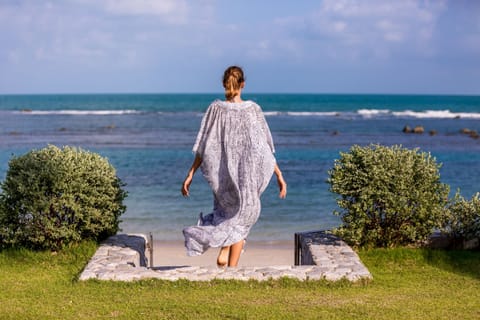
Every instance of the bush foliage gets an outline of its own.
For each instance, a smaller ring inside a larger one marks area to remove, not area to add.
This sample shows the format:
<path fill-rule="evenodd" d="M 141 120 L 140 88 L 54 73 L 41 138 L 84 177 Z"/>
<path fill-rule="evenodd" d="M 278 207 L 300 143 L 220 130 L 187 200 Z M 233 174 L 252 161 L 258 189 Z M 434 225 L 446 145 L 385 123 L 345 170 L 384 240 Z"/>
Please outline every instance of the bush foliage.
<path fill-rule="evenodd" d="M 470 201 L 464 198 L 457 192 L 453 201 L 448 205 L 447 218 L 445 223 L 444 230 L 448 234 L 454 239 L 463 240 L 467 240 L 480 239 L 480 192 L 473 195 Z"/>
<path fill-rule="evenodd" d="M 418 149 L 410 150 L 397 146 L 388 147 L 377 145 L 371 145 L 366 147 L 354 146 L 347 153 L 340 153 L 340 159 L 335 160 L 334 167 L 329 172 L 330 191 L 338 194 L 337 203 L 342 210 L 334 213 L 340 215 L 343 223 L 340 227 L 333 231 L 352 245 L 359 247 L 391 247 L 403 245 L 417 244 L 426 240 L 431 234 L 433 229 L 441 227 L 445 216 L 445 207 L 448 200 L 449 186 L 440 182 L 439 166 L 430 154 L 418 151 Z"/>
<path fill-rule="evenodd" d="M 5 180 L 1 185 L 3 191 L 0 195 L 0 242 L 1 246 L 22 246 L 40 249 L 58 249 L 72 242 L 76 242 L 82 239 L 90 239 L 99 240 L 115 233 L 119 230 L 120 216 L 127 208 L 122 204 L 127 192 L 122 190 L 123 183 L 116 175 L 115 169 L 109 164 L 108 160 L 94 153 L 71 147 L 58 148 L 52 145 L 40 150 L 34 150 L 20 157 L 13 157 L 10 161 Z"/>

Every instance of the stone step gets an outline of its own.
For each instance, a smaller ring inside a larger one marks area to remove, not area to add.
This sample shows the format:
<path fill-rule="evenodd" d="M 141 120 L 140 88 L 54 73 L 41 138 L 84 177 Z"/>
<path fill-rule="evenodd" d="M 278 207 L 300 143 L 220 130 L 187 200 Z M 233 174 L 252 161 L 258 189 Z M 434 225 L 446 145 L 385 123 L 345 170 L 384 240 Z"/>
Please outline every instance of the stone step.
<path fill-rule="evenodd" d="M 303 281 L 324 279 L 330 281 L 337 281 L 343 279 L 351 281 L 357 281 L 361 279 L 372 279 L 371 275 L 361 262 L 355 252 L 343 242 L 339 242 L 323 244 L 315 244 L 311 237 L 303 249 L 305 255 L 310 254 L 311 261 L 317 264 L 296 266 L 286 265 L 251 267 L 222 268 L 207 266 L 163 266 L 151 268 L 147 268 L 147 262 L 145 250 L 148 246 L 148 238 L 143 235 L 133 235 L 119 234 L 111 237 L 102 243 L 80 276 L 80 280 L 96 279 L 103 280 L 132 281 L 152 278 L 173 281 L 184 279 L 192 281 L 209 281 L 215 279 L 254 280 L 261 281 L 286 277 L 297 279 Z"/>

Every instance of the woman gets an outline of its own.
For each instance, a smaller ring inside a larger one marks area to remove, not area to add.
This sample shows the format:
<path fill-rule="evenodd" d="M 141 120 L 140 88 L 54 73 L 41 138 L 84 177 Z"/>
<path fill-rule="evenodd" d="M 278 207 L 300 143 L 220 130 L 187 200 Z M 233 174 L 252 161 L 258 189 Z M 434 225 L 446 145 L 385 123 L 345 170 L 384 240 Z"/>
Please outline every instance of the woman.
<path fill-rule="evenodd" d="M 186 227 L 183 231 L 188 256 L 200 255 L 210 247 L 222 247 L 216 262 L 219 267 L 229 266 L 236 267 L 248 233 L 259 217 L 261 208 L 260 196 L 267 186 L 273 173 L 275 172 L 280 191 L 280 198 L 286 198 L 287 186 L 274 157 L 274 148 L 270 131 L 260 107 L 255 102 L 242 100 L 241 94 L 245 84 L 243 70 L 235 65 L 225 69 L 223 80 L 225 91 L 225 101 L 215 100 L 208 108 L 203 118 L 193 150 L 195 159 L 183 183 L 182 192 L 183 196 L 189 196 L 189 188 L 196 170 L 200 167 L 214 194 L 214 205 L 213 212 L 205 216 L 201 214 L 197 226 Z"/>

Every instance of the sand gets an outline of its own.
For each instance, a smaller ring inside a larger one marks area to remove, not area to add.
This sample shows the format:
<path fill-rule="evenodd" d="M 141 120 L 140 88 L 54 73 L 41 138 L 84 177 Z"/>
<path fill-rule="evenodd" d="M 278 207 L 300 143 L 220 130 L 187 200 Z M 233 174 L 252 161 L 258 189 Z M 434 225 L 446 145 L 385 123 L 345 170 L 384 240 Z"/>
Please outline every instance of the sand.
<path fill-rule="evenodd" d="M 245 251 L 242 255 L 239 262 L 239 266 L 262 266 L 285 265 L 294 265 L 294 242 L 293 241 L 277 241 L 259 242 L 247 241 Z M 218 248 L 212 248 L 202 255 L 194 257 L 188 257 L 182 241 L 162 241 L 154 240 L 153 264 L 155 267 L 164 266 L 216 266 L 216 261 L 219 250 Z"/>

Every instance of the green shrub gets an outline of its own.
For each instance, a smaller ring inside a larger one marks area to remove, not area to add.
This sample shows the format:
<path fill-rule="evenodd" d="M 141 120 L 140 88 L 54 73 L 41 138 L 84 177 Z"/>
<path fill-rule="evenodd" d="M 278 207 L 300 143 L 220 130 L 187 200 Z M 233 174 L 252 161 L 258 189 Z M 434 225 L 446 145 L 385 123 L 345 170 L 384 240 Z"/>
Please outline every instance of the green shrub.
<path fill-rule="evenodd" d="M 340 153 L 340 159 L 335 160 L 334 167 L 329 172 L 330 191 L 338 194 L 337 203 L 342 210 L 333 212 L 341 216 L 343 224 L 333 232 L 352 245 L 360 247 L 391 247 L 403 245 L 417 244 L 426 240 L 435 228 L 439 228 L 444 221 L 446 204 L 448 200 L 449 186 L 440 182 L 439 166 L 429 153 L 419 153 L 418 149 L 410 150 L 397 146 L 388 147 L 377 145 L 371 145 L 366 147 L 353 146 L 348 153 Z"/>
<path fill-rule="evenodd" d="M 480 239 L 480 192 L 473 195 L 471 200 L 469 201 L 464 198 L 457 192 L 453 201 L 448 206 L 448 216 L 445 224 L 444 229 L 449 236 L 455 240 L 467 240 Z"/>
<path fill-rule="evenodd" d="M 58 148 L 53 145 L 40 150 L 34 150 L 22 156 L 11 158 L 5 181 L 1 184 L 2 192 L 0 196 L 0 246 L 22 246 L 40 249 L 58 249 L 70 243 L 85 239 L 99 240 L 116 233 L 119 229 L 120 217 L 126 210 L 123 201 L 127 194 L 122 189 L 123 184 L 108 161 L 97 154 L 71 147 Z"/>

